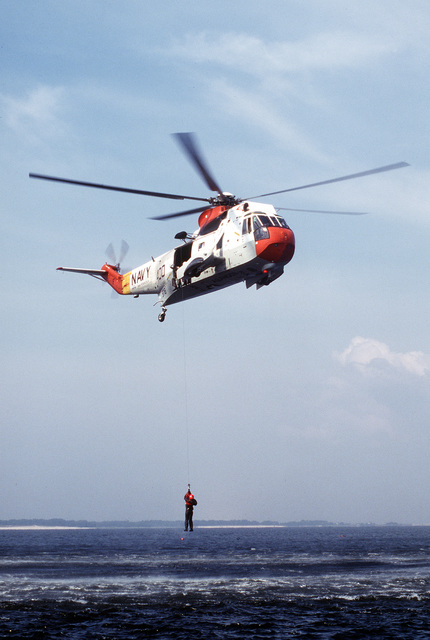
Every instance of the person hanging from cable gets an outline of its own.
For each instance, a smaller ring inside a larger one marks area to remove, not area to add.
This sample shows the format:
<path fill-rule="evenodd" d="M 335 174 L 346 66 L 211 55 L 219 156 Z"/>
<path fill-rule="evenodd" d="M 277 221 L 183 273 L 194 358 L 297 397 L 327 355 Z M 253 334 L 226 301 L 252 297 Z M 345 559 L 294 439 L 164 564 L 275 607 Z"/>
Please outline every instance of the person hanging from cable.
<path fill-rule="evenodd" d="M 188 484 L 188 488 L 187 492 L 184 497 L 185 503 L 185 532 L 189 529 L 191 533 L 193 530 L 193 508 L 197 505 L 197 501 L 194 496 L 191 492 L 190 488 L 190 484 Z"/>

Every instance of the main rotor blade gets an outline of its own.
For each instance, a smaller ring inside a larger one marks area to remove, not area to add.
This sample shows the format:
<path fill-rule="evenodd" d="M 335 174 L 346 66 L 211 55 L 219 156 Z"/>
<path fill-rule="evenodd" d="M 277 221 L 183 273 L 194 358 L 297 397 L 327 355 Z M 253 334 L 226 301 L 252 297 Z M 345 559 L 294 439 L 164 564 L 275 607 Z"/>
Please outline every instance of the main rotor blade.
<path fill-rule="evenodd" d="M 206 163 L 201 152 L 198 147 L 196 136 L 191 133 L 174 133 L 173 135 L 181 146 L 192 163 L 197 169 L 210 189 L 217 192 L 222 196 L 223 193 L 213 176 Z"/>
<path fill-rule="evenodd" d="M 370 175 L 389 171 L 409 166 L 408 162 L 399 162 L 399 163 L 388 165 L 365 171 L 340 177 L 296 187 L 268 193 L 262 194 L 245 199 L 247 200 L 251 200 L 262 197 L 270 196 L 293 191 L 324 185 L 357 178 L 364 177 Z"/>
<path fill-rule="evenodd" d="M 182 200 L 187 200 L 205 201 L 209 202 L 208 198 L 195 197 L 173 194 L 142 190 L 119 187 L 114 186 L 68 179 L 44 175 L 40 174 L 30 173 L 28 177 L 51 181 L 77 185 L 82 186 L 129 193 L 164 198 Z"/>
<path fill-rule="evenodd" d="M 360 212 L 338 211 L 316 210 L 301 209 L 293 208 L 279 207 L 275 207 L 277 211 L 279 210 L 283 210 L 297 212 L 315 213 L 322 214 L 326 214 L 347 215 L 368 215 L 368 212 Z"/>
<path fill-rule="evenodd" d="M 179 217 L 189 215 L 196 213 L 200 213 L 204 211 L 209 208 L 206 205 L 205 207 L 201 207 L 181 212 L 163 215 L 159 216 L 152 217 L 149 219 L 156 220 L 167 220 L 167 219 Z"/>

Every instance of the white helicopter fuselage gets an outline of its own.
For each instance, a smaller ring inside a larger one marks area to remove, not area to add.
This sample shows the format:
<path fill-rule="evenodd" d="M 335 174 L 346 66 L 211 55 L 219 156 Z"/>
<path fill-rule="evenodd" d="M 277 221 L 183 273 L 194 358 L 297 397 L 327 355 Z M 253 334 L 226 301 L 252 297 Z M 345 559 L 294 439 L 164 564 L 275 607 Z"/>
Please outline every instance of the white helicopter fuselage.
<path fill-rule="evenodd" d="M 145 263 L 122 276 L 122 294 L 136 296 L 151 294 L 158 294 L 159 302 L 163 308 L 169 305 L 244 281 L 248 287 L 254 284 L 258 287 L 269 284 L 283 273 L 284 265 L 292 259 L 294 252 L 294 234 L 278 214 L 272 205 L 251 202 L 241 203 L 214 216 L 206 222 L 203 214 L 200 218 L 203 222 L 198 230 L 181 245 Z"/>

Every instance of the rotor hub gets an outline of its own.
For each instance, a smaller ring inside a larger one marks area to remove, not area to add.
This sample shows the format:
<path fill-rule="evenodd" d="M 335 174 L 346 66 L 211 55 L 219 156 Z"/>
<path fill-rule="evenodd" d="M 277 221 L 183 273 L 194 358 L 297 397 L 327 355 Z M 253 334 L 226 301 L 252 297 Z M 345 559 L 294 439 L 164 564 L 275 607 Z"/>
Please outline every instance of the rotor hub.
<path fill-rule="evenodd" d="M 209 204 L 216 206 L 222 205 L 230 207 L 234 206 L 242 202 L 232 194 L 228 192 L 224 192 L 216 197 L 209 198 Z"/>

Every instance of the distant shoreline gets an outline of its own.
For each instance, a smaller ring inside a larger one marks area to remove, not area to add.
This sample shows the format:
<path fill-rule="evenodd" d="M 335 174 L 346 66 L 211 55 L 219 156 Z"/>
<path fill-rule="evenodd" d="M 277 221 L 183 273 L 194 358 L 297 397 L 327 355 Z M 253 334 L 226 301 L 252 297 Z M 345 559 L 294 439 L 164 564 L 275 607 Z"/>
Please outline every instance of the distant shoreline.
<path fill-rule="evenodd" d="M 0 520 L 0 530 L 22 530 L 71 529 L 97 529 L 106 528 L 131 529 L 176 528 L 183 527 L 183 521 L 164 521 L 160 520 L 138 521 L 105 521 L 69 520 L 54 518 L 56 519 L 20 519 Z M 381 524 L 369 523 L 353 523 L 307 520 L 287 522 L 266 521 L 262 522 L 243 520 L 233 520 L 229 521 L 217 520 L 195 520 L 195 527 L 202 528 L 287 528 L 310 527 L 374 527 L 383 526 L 387 527 L 394 526 L 430 526 L 428 525 L 416 525 L 412 523 L 404 523 L 392 522 Z"/>

